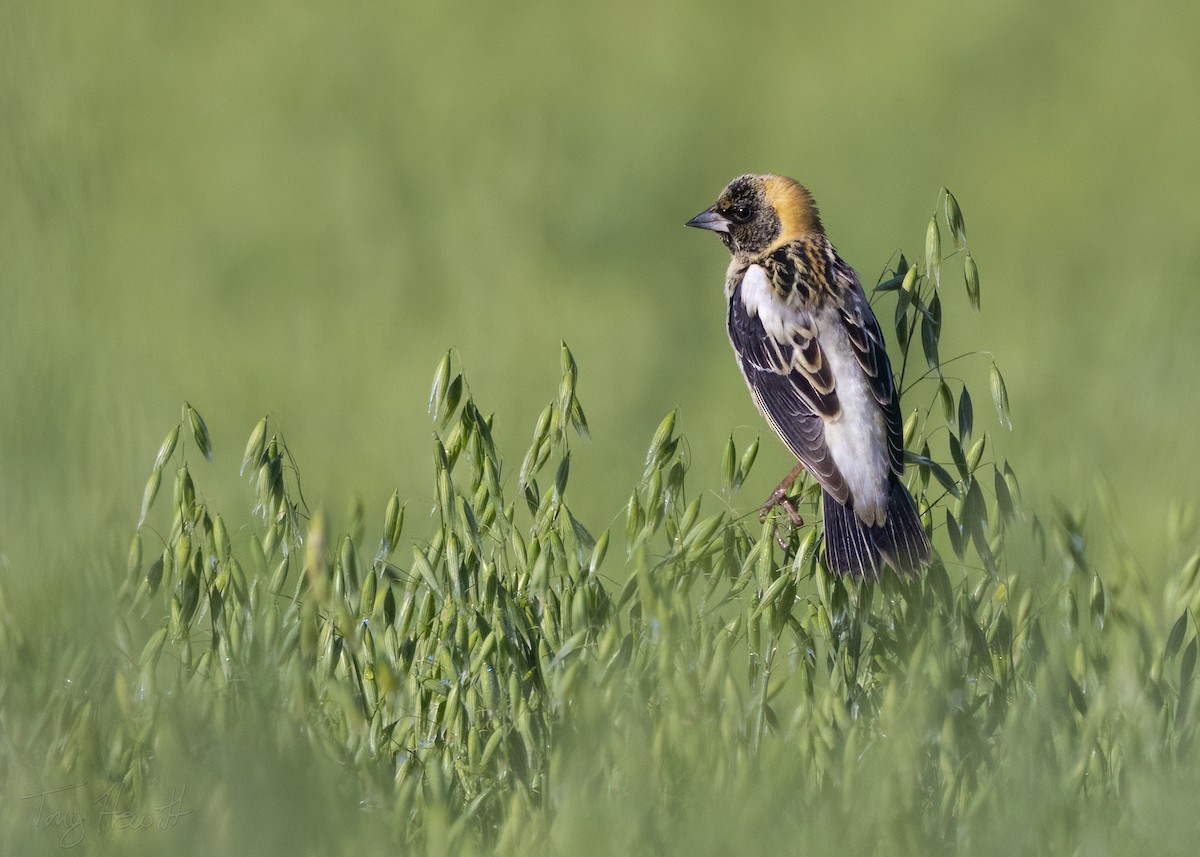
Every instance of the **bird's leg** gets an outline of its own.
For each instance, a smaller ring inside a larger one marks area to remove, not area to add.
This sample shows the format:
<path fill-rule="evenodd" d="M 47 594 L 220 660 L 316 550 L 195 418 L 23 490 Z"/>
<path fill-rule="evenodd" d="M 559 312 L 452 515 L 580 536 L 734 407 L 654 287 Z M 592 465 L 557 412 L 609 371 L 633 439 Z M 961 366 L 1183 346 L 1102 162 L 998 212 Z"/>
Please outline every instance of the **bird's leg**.
<path fill-rule="evenodd" d="M 782 506 L 788 514 L 795 527 L 803 526 L 803 518 L 799 515 L 786 495 L 787 491 L 792 485 L 804 469 L 803 463 L 798 463 L 796 467 L 783 479 L 759 510 L 759 516 L 760 522 L 765 521 L 770 510 L 776 506 Z"/>
<path fill-rule="evenodd" d="M 782 506 L 789 516 L 792 523 L 795 527 L 802 527 L 804 524 L 804 518 L 798 513 L 789 499 L 784 497 L 779 500 L 779 505 Z"/>

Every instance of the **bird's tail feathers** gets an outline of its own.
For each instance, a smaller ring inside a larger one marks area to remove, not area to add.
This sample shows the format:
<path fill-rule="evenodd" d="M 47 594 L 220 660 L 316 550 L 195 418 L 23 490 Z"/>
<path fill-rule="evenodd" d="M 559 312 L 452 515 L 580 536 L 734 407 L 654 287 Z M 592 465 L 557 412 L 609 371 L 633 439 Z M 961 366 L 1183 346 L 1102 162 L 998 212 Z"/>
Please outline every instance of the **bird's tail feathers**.
<path fill-rule="evenodd" d="M 823 498 L 827 565 L 834 573 L 848 574 L 867 579 L 878 579 L 885 563 L 903 575 L 915 574 L 930 561 L 930 544 L 917 512 L 914 500 L 902 483 L 894 479 L 890 486 L 886 518 L 883 524 L 869 527 L 848 505 L 841 504 L 825 491 Z"/>

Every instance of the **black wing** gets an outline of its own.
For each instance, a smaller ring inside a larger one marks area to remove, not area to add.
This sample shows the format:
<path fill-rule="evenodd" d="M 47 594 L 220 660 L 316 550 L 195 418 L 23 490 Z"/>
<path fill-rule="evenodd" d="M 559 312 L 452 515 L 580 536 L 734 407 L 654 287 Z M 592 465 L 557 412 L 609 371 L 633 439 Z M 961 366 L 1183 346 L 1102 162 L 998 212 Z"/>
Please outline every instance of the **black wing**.
<path fill-rule="evenodd" d="M 842 504 L 849 500 L 849 490 L 825 443 L 823 415 L 831 418 L 841 411 L 832 376 L 816 337 L 816 327 L 812 324 L 800 324 L 789 330 L 790 340 L 782 343 L 767 331 L 758 317 L 749 314 L 742 299 L 740 280 L 730 295 L 727 324 L 729 335 L 743 373 L 759 408 L 791 451 L 814 475 L 826 491 Z"/>

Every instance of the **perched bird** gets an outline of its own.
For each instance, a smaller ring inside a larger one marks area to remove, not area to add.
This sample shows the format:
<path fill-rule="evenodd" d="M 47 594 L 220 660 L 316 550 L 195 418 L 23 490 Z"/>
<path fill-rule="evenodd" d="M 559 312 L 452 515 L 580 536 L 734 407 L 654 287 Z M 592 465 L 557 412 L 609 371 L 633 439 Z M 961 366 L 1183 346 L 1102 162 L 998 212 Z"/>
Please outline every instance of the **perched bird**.
<path fill-rule="evenodd" d="M 880 327 L 854 270 L 839 257 L 825 232 L 810 191 L 790 178 L 774 175 L 745 175 L 732 180 L 713 205 L 687 222 L 689 226 L 715 231 L 732 255 L 725 282 L 728 333 L 741 368 L 758 407 L 799 462 L 763 506 L 763 513 L 786 501 L 786 490 L 805 467 L 822 486 L 827 564 L 833 571 L 876 580 L 885 563 L 903 574 L 916 572 L 930 560 L 930 545 L 911 495 L 901 481 L 904 454 L 899 398 Z"/>

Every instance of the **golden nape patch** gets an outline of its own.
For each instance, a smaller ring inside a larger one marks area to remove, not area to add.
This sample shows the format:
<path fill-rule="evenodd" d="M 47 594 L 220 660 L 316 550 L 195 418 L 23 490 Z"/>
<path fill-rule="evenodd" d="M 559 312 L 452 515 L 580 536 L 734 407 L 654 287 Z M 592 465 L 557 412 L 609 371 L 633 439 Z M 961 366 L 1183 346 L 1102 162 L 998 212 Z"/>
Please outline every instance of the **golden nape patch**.
<path fill-rule="evenodd" d="M 807 189 L 791 178 L 777 175 L 764 176 L 764 197 L 775 209 L 780 219 L 781 229 L 777 246 L 808 234 L 823 233 L 818 210 L 811 194 Z"/>

